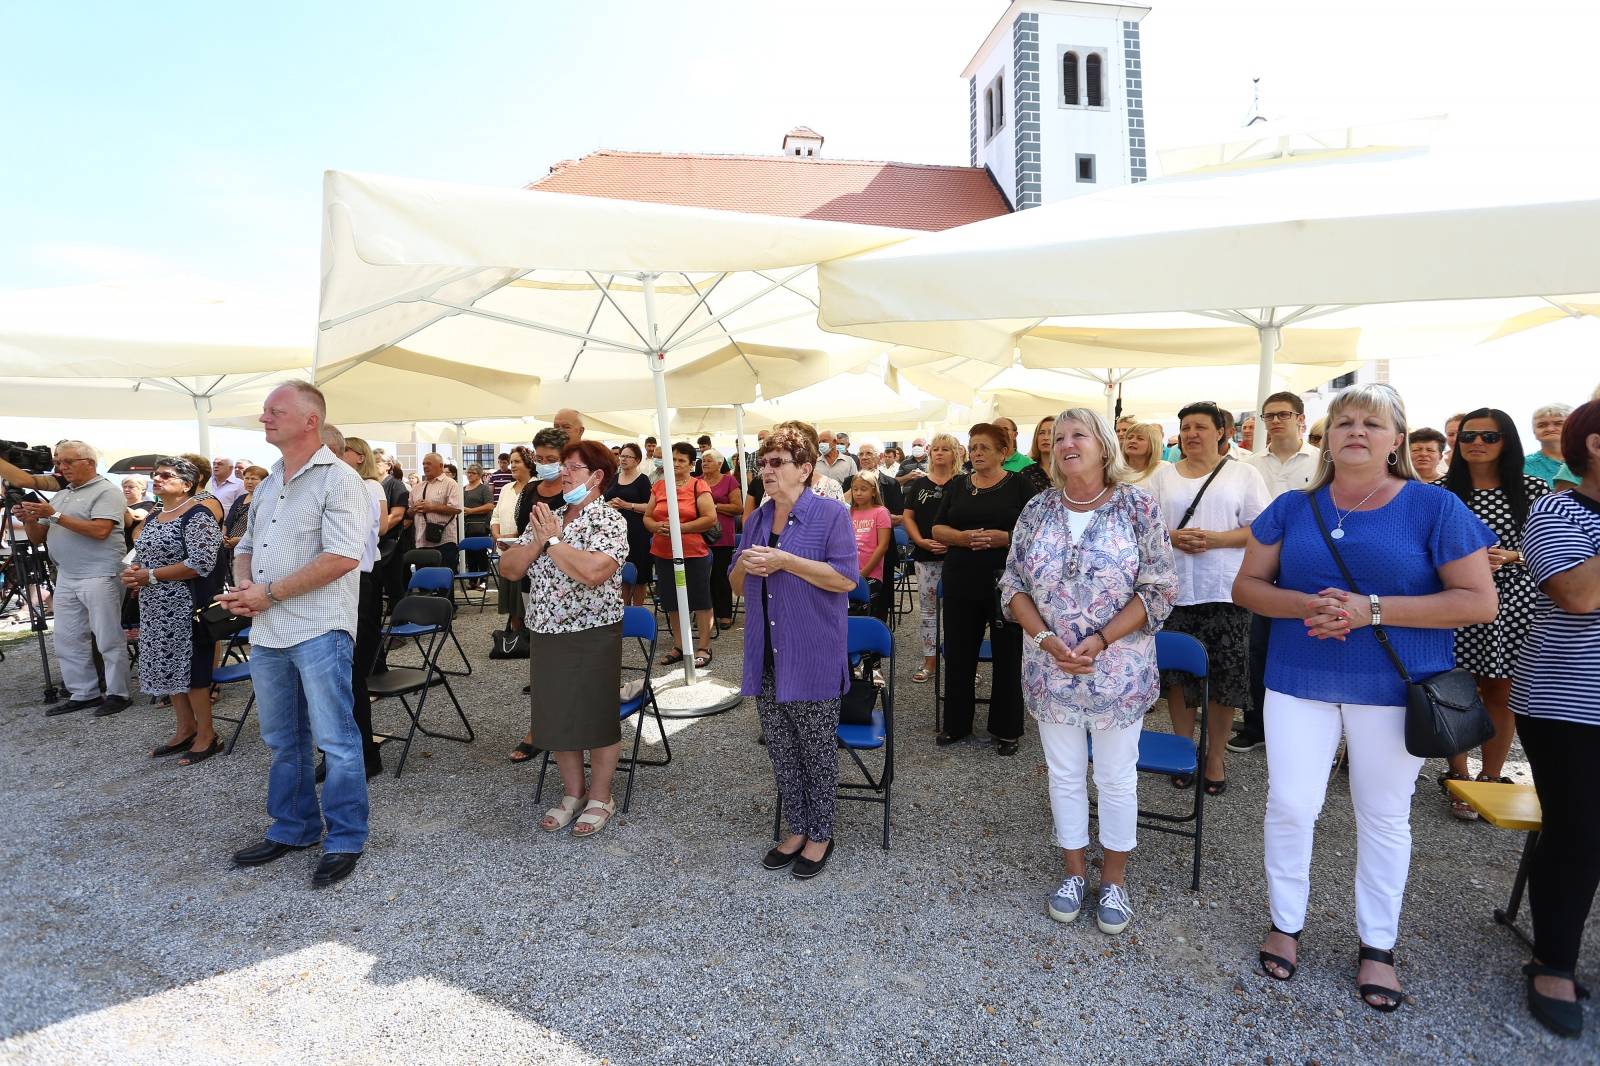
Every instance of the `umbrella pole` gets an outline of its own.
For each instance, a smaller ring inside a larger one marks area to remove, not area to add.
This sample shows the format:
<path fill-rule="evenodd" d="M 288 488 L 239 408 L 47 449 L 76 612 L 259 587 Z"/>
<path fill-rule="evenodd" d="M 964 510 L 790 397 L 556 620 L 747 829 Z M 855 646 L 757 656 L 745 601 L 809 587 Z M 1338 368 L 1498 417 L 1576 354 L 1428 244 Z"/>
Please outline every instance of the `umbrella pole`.
<path fill-rule="evenodd" d="M 735 466 L 741 484 L 748 481 L 748 474 L 743 466 L 744 450 L 743 440 L 744 428 L 744 413 L 742 404 L 734 404 L 735 424 Z"/>
<path fill-rule="evenodd" d="M 663 469 L 670 535 L 680 634 L 684 656 L 683 665 L 686 684 L 694 684 L 696 680 L 694 661 L 694 634 L 689 606 L 683 544 L 682 522 L 679 508 L 674 466 L 671 460 L 671 435 L 664 374 L 665 362 L 664 352 L 659 350 L 659 334 L 655 303 L 655 273 L 640 274 L 646 313 L 647 335 L 653 350 L 648 357 L 654 385 L 660 439 L 668 449 Z"/>
<path fill-rule="evenodd" d="M 210 401 L 208 397 L 196 395 L 192 399 L 196 414 L 198 442 L 198 452 L 209 460 L 213 458 L 211 451 L 209 419 Z"/>
<path fill-rule="evenodd" d="M 1257 412 L 1261 411 L 1268 396 L 1273 392 L 1273 377 L 1275 353 L 1279 345 L 1280 337 L 1280 327 L 1269 325 L 1257 326 L 1260 344 Z"/>

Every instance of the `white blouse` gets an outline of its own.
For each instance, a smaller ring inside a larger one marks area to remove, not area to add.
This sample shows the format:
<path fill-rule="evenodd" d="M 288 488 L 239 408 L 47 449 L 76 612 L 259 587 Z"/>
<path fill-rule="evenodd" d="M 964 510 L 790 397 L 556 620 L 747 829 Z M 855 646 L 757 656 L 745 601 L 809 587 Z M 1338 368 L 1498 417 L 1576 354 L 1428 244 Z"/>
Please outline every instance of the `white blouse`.
<path fill-rule="evenodd" d="M 1250 525 L 1270 502 L 1266 485 L 1258 471 L 1242 461 L 1229 459 L 1205 492 L 1187 528 L 1226 532 Z M 1178 577 L 1178 606 L 1217 602 L 1232 603 L 1232 584 L 1243 561 L 1244 547 L 1212 549 L 1196 555 L 1174 549 L 1173 554 Z M 1209 475 L 1192 479 L 1181 474 L 1176 464 L 1163 464 L 1143 486 L 1156 497 L 1169 532 L 1174 532 Z"/>

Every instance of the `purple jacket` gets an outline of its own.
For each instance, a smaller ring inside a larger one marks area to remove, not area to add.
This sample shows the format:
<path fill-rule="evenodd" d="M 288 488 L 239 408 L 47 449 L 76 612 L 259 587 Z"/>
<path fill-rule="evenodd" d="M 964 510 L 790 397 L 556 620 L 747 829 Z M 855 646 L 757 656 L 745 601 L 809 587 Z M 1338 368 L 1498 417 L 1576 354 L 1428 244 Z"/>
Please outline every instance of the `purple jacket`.
<path fill-rule="evenodd" d="M 767 598 L 763 601 L 760 577 L 746 576 L 743 592 L 746 612 L 742 694 L 756 697 L 761 691 L 765 654 L 765 633 L 770 631 L 773 645 L 776 698 L 780 702 L 837 700 L 849 685 L 846 646 L 847 593 L 827 592 L 790 573 L 780 572 L 767 578 Z M 805 559 L 823 561 L 854 582 L 859 576 L 856 547 L 849 512 L 834 501 L 823 499 L 807 489 L 800 494 L 779 537 L 778 548 Z M 747 520 L 733 565 L 747 547 L 767 545 L 776 508 L 765 500 Z"/>

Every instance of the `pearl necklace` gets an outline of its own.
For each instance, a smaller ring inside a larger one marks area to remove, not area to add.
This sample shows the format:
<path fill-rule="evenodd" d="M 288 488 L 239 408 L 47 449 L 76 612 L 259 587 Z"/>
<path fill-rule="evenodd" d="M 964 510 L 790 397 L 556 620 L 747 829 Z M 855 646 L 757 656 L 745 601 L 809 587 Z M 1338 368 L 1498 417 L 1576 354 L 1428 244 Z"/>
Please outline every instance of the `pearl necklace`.
<path fill-rule="evenodd" d="M 163 515 L 174 513 L 183 509 L 191 501 L 185 498 L 177 507 L 170 508 L 163 506 L 160 512 Z"/>
<path fill-rule="evenodd" d="M 1110 490 L 1109 486 L 1102 488 L 1099 493 L 1087 500 L 1078 500 L 1070 496 L 1065 489 L 1062 490 L 1063 498 L 1069 503 L 1077 506 L 1084 507 L 1092 505 L 1098 501 Z"/>

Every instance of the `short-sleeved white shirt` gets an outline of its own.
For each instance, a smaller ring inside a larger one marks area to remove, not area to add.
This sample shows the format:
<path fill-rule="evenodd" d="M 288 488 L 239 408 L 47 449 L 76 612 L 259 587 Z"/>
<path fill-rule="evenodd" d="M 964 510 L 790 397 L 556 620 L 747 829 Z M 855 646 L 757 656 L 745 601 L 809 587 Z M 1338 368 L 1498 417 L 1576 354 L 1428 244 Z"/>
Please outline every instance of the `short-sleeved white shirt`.
<path fill-rule="evenodd" d="M 1300 450 L 1283 460 L 1267 449 L 1253 454 L 1243 461 L 1257 470 L 1265 482 L 1270 498 L 1275 499 L 1287 491 L 1307 489 L 1316 475 L 1320 458 L 1320 450 L 1308 444 L 1302 444 Z"/>
<path fill-rule="evenodd" d="M 1226 532 L 1250 525 L 1270 501 L 1265 483 L 1255 468 L 1236 460 L 1228 460 L 1204 494 L 1187 528 Z M 1232 602 L 1232 585 L 1244 558 L 1244 547 L 1211 549 L 1196 556 L 1176 549 L 1173 553 L 1178 577 L 1178 606 L 1217 602 Z M 1180 473 L 1175 463 L 1160 468 L 1142 485 L 1156 497 L 1170 532 L 1175 530 L 1207 478 L 1187 478 Z"/>

